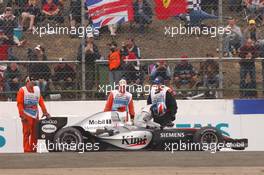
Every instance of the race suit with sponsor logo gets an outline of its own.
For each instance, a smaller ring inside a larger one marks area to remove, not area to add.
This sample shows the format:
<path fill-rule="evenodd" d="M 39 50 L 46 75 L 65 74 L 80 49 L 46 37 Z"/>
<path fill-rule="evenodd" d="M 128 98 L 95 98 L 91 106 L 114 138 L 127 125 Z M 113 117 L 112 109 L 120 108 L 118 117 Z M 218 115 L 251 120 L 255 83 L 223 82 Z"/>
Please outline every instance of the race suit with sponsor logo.
<path fill-rule="evenodd" d="M 154 121 L 162 125 L 171 121 L 174 121 L 175 119 L 175 115 L 177 112 L 177 104 L 175 99 L 172 94 L 172 90 L 168 87 L 164 86 L 161 88 L 156 87 L 158 86 L 153 86 L 151 89 L 150 95 L 149 96 L 147 102 L 148 105 L 155 105 L 156 103 L 157 107 L 159 104 L 163 104 L 164 105 L 166 110 L 164 115 L 163 115 L 160 117 L 158 117 L 154 118 Z"/>
<path fill-rule="evenodd" d="M 36 127 L 38 120 L 39 111 L 38 110 L 38 106 L 39 104 L 41 108 L 43 113 L 47 112 L 44 102 L 43 98 L 40 94 L 40 90 L 38 86 L 35 86 L 31 89 L 29 89 L 25 86 L 19 89 L 17 96 L 17 104 L 19 112 L 20 117 L 24 116 L 23 117 L 22 123 L 23 129 L 23 142 L 24 152 L 36 152 L 37 139 L 36 134 Z"/>
<path fill-rule="evenodd" d="M 111 91 L 107 100 L 107 102 L 104 111 L 118 111 L 122 112 L 126 111 L 129 112 L 130 115 L 132 119 L 134 118 L 135 114 L 134 110 L 134 106 L 132 96 L 132 94 L 128 92 L 122 93 L 117 90 L 112 90 L 114 91 Z"/>

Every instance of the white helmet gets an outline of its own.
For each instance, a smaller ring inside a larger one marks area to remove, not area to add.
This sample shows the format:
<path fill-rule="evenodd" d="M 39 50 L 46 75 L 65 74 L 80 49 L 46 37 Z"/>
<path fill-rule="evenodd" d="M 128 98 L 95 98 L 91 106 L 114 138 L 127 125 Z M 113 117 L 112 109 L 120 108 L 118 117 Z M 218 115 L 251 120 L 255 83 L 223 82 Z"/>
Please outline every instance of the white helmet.
<path fill-rule="evenodd" d="M 119 82 L 119 90 L 121 93 L 125 93 L 126 91 L 127 83 L 125 79 L 121 79 Z"/>

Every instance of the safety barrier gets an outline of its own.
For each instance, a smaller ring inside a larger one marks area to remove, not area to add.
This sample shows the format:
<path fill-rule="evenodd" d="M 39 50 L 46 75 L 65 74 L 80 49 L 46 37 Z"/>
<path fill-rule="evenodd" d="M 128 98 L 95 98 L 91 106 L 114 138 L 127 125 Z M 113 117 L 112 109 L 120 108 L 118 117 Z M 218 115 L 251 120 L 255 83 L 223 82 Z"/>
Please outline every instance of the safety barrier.
<path fill-rule="evenodd" d="M 245 150 L 250 151 L 264 151 L 264 138 L 259 136 L 259 132 L 260 132 L 264 122 L 264 108 L 263 110 L 264 100 L 188 100 L 178 100 L 178 107 L 179 107 L 174 127 L 183 128 L 190 128 L 210 125 L 216 127 L 222 131 L 224 135 L 234 138 L 247 138 L 249 141 L 249 147 Z M 1 109 L 0 112 L 0 153 L 9 152 L 22 152 L 22 131 L 21 124 L 16 108 L 16 103 L 12 102 L 0 102 Z M 105 104 L 105 101 L 69 101 L 65 102 L 47 102 L 47 107 L 52 116 L 65 116 L 69 117 L 69 125 L 76 123 L 82 119 L 102 110 Z M 146 101 L 135 101 L 135 106 L 136 112 L 137 114 L 146 103 Z"/>

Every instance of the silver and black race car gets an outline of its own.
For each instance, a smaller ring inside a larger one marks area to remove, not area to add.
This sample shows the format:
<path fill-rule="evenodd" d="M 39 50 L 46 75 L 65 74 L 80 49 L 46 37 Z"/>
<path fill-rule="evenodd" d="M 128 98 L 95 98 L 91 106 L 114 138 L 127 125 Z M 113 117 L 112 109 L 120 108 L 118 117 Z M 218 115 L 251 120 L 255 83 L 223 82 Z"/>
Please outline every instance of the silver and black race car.
<path fill-rule="evenodd" d="M 162 127 L 153 122 L 147 123 L 144 125 L 135 125 L 127 124 L 123 121 L 126 114 L 115 111 L 112 112 L 100 112 L 88 117 L 74 125 L 68 126 L 68 121 L 67 117 L 53 117 L 48 119 L 40 120 L 38 127 L 38 139 L 44 139 L 49 152 L 58 151 L 56 152 L 71 151 L 79 151 L 84 149 L 86 151 L 100 151 L 109 150 L 113 151 L 118 150 L 130 150 L 173 151 L 184 150 L 189 151 L 212 150 L 219 150 L 223 148 L 228 148 L 238 150 L 244 150 L 248 145 L 248 139 L 234 139 L 224 136 L 221 131 L 213 127 L 204 127 L 199 129 L 193 128 L 189 129 L 183 128 L 184 129 L 176 128 Z"/>

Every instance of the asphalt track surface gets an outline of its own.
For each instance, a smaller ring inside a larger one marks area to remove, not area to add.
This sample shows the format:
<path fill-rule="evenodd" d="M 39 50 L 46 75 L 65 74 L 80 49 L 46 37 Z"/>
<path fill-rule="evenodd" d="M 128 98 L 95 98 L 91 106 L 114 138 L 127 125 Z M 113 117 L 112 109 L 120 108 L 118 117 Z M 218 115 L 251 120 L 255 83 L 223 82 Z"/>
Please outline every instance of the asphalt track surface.
<path fill-rule="evenodd" d="M 0 175 L 13 175 L 17 174 L 22 175 L 54 175 L 52 174 L 61 175 L 71 175 L 94 174 L 92 175 L 106 174 L 117 175 L 115 174 L 138 175 L 145 175 L 149 174 L 154 175 L 158 174 L 193 175 L 207 175 L 211 174 L 216 175 L 264 175 L 264 152 L 218 152 L 214 154 L 207 152 L 176 152 L 172 153 L 168 152 L 90 152 L 86 153 L 38 153 L 34 154 L 30 153 L 24 154 L 0 154 Z"/>

